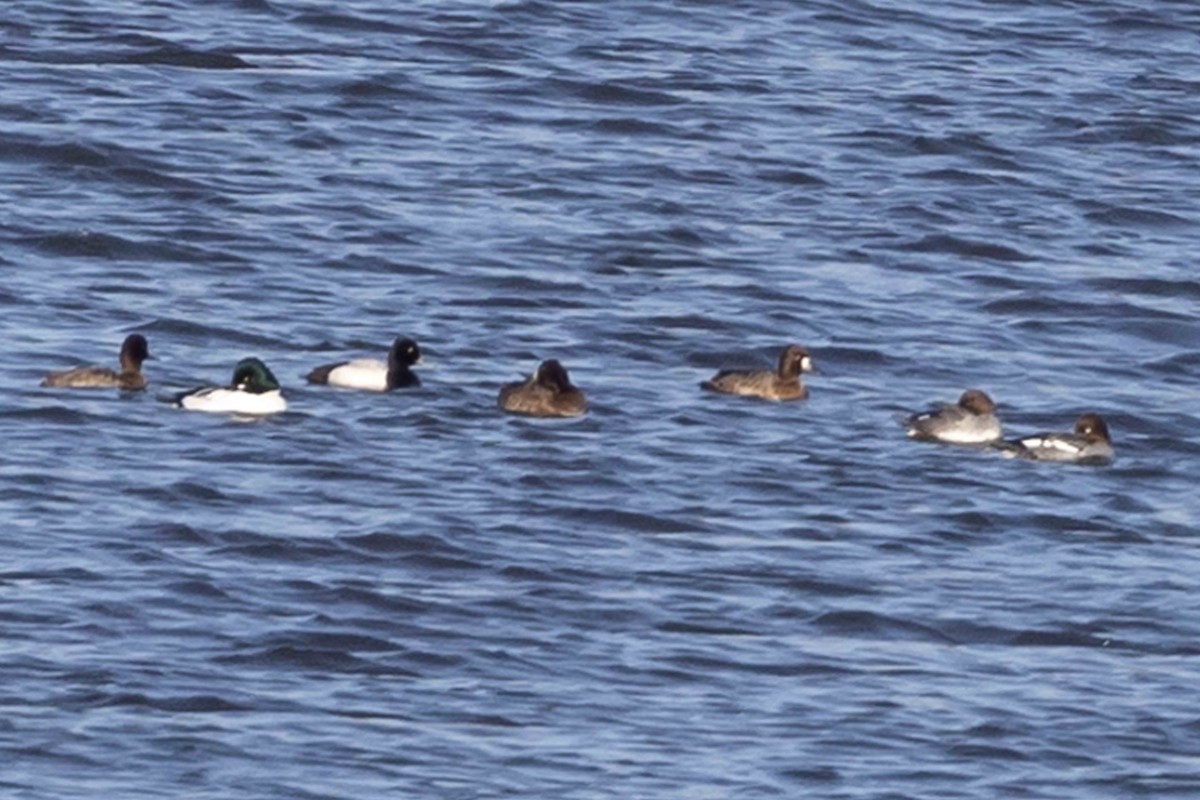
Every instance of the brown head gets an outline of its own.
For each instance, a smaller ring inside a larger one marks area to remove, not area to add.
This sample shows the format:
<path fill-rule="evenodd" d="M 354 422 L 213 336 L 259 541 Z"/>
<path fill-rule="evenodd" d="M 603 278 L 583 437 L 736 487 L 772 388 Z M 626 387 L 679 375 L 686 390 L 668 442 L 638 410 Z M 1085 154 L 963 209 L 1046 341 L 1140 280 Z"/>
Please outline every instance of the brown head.
<path fill-rule="evenodd" d="M 548 359 L 539 365 L 536 375 L 536 382 L 541 386 L 559 393 L 567 392 L 574 389 L 570 382 L 566 369 L 556 359 Z"/>
<path fill-rule="evenodd" d="M 958 406 L 971 413 L 977 415 L 986 415 L 994 413 L 996 408 L 995 404 L 991 398 L 983 391 L 976 389 L 972 389 L 964 392 L 958 402 Z"/>
<path fill-rule="evenodd" d="M 792 344 L 786 347 L 781 354 L 778 369 L 778 373 L 781 378 L 792 380 L 799 378 L 801 372 L 813 372 L 814 368 L 810 354 L 804 347 Z"/>
<path fill-rule="evenodd" d="M 1075 433 L 1091 440 L 1097 440 L 1107 442 L 1111 442 L 1109 431 L 1103 419 L 1097 413 L 1086 413 L 1079 417 L 1075 424 Z"/>
<path fill-rule="evenodd" d="M 143 361 L 153 358 L 148 349 L 147 339 L 140 334 L 130 334 L 124 341 L 120 353 L 120 363 L 124 372 L 136 372 L 140 371 Z"/>

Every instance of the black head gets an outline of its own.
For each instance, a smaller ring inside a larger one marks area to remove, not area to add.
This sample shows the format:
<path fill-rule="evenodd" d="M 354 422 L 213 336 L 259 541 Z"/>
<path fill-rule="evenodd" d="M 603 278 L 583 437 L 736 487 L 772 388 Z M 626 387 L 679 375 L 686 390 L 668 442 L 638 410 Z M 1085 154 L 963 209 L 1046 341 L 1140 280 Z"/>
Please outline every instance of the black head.
<path fill-rule="evenodd" d="M 573 389 L 567 371 L 557 360 L 549 359 L 540 364 L 536 374 L 536 382 L 543 387 L 559 392 L 565 392 Z"/>
<path fill-rule="evenodd" d="M 778 371 L 781 378 L 798 378 L 802 372 L 813 372 L 814 368 L 810 354 L 804 347 L 792 344 L 784 349 L 780 357 Z"/>
<path fill-rule="evenodd" d="M 146 360 L 154 358 L 149 352 L 147 340 L 140 334 L 130 334 L 123 342 L 120 353 L 120 358 L 123 364 L 128 363 L 135 367 L 139 367 Z"/>
<path fill-rule="evenodd" d="M 273 374 L 265 364 L 257 358 L 247 358 L 240 361 L 235 368 L 231 382 L 231 387 L 258 394 L 280 389 L 280 385 Z"/>
<path fill-rule="evenodd" d="M 986 415 L 994 413 L 996 407 L 993 401 L 985 392 L 976 389 L 972 389 L 964 392 L 957 404 L 968 412 L 978 415 Z"/>
<path fill-rule="evenodd" d="M 1098 414 L 1094 413 L 1086 413 L 1079 417 L 1075 425 L 1075 433 L 1081 436 L 1099 439 L 1107 442 L 1110 441 L 1110 435 L 1106 424 Z"/>
<path fill-rule="evenodd" d="M 421 357 L 419 346 L 415 340 L 401 337 L 395 340 L 389 352 L 389 368 L 394 369 L 411 366 L 419 362 Z"/>

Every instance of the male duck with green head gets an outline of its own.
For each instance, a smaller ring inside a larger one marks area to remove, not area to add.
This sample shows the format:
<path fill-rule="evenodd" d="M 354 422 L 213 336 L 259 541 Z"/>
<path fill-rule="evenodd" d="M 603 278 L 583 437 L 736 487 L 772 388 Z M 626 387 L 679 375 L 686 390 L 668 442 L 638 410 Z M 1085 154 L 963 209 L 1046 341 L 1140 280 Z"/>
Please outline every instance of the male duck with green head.
<path fill-rule="evenodd" d="M 286 411 L 287 404 L 277 380 L 267 366 L 258 358 L 247 358 L 240 361 L 235 368 L 230 385 L 226 387 L 202 387 L 176 396 L 175 402 L 184 409 L 217 413 L 228 413 L 246 415 L 266 415 Z"/>

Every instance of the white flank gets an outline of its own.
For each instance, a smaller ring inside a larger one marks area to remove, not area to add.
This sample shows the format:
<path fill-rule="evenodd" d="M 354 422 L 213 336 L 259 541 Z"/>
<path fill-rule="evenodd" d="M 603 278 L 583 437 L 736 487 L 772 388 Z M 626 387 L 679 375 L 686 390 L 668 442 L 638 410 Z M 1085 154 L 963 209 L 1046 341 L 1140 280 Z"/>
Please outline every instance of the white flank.
<path fill-rule="evenodd" d="M 994 421 L 990 423 L 972 420 L 968 420 L 958 426 L 954 426 L 938 434 L 939 438 L 945 442 L 961 444 L 982 444 L 992 442 L 1001 438 L 1002 430 L 999 424 Z"/>
<path fill-rule="evenodd" d="M 1022 446 L 1036 459 L 1052 461 L 1075 461 L 1082 457 L 1086 445 L 1065 436 L 1053 435 L 1028 437 L 1017 442 Z"/>
<path fill-rule="evenodd" d="M 386 362 L 372 359 L 361 359 L 348 362 L 332 370 L 328 376 L 328 385 L 345 388 L 374 391 L 387 391 L 388 366 Z"/>
<path fill-rule="evenodd" d="M 1027 448 L 1037 450 L 1045 450 L 1057 452 L 1065 454 L 1077 454 L 1081 449 L 1078 445 L 1073 442 L 1057 437 L 1031 437 L 1026 439 L 1021 440 L 1021 444 Z"/>
<path fill-rule="evenodd" d="M 287 407 L 286 401 L 279 390 L 262 393 L 255 393 L 225 388 L 210 388 L 183 397 L 180 402 L 181 407 L 190 410 L 217 413 L 227 413 L 251 415 L 266 415 L 285 411 Z"/>
<path fill-rule="evenodd" d="M 966 414 L 955 407 L 951 407 L 939 412 L 922 414 L 907 421 L 909 437 L 929 437 L 945 443 L 958 444 L 985 444 L 1001 439 L 1002 429 L 998 420 L 993 417 L 982 417 Z"/>

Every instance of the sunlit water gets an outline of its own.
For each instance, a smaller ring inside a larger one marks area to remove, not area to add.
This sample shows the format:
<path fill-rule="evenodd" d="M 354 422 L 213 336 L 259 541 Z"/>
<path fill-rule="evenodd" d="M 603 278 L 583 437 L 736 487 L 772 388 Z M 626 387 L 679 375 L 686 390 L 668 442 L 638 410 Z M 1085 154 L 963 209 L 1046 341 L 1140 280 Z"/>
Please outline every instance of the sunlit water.
<path fill-rule="evenodd" d="M 1200 792 L 1198 550 L 1200 282 L 1196 275 L 1200 125 L 1200 7 L 1185 2 L 438 3 L 18 2 L 0 11 L 0 248 L 4 457 L 0 464 L 0 794 L 17 798 L 115 797 L 276 798 L 1114 798 Z M 994 395 L 1011 435 L 1068 428 L 1083 410 L 1105 415 L 1119 455 L 1108 469 L 1034 464 L 905 440 L 895 415 L 953 399 L 973 385 Z M 159 400 L 177 390 L 227 380 L 237 359 L 259 355 L 284 382 L 292 411 L 260 423 L 182 412 Z M 422 389 L 377 396 L 304 386 L 301 376 L 318 363 L 383 354 L 396 335 L 414 335 L 427 355 Z M 722 366 L 769 365 L 788 341 L 808 345 L 819 368 L 806 403 L 774 404 L 702 394 L 697 383 Z M 561 359 L 593 404 L 581 421 L 540 421 L 501 416 L 495 391 L 550 356 Z M 155 354 L 145 395 L 41 389 L 46 370 L 114 361 L 122 338 L 141 331 Z"/>

